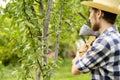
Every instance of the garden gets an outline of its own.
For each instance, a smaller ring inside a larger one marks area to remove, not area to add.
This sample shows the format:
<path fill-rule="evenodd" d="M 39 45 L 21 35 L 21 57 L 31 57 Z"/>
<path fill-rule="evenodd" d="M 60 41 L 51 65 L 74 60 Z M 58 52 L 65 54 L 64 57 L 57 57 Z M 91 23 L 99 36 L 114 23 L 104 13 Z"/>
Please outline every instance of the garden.
<path fill-rule="evenodd" d="M 81 14 L 88 18 L 89 14 L 88 12 L 89 8 L 80 4 L 80 3 L 85 0 L 0 0 L 0 80 L 90 80 L 90 73 L 77 75 L 73 75 L 71 72 L 72 59 L 75 57 L 77 51 L 77 47 L 76 43 L 82 38 L 79 35 L 79 31 L 82 25 L 86 23 L 85 19 Z M 119 20 L 118 18 L 116 23 L 118 26 L 120 25 Z"/>

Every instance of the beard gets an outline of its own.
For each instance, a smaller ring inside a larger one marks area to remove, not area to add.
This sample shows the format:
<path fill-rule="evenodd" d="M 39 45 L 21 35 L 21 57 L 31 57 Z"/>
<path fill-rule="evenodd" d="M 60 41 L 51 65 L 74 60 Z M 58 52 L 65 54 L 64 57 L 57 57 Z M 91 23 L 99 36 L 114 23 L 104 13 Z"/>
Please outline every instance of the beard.
<path fill-rule="evenodd" d="M 94 22 L 96 23 L 92 25 L 92 24 L 89 19 L 89 25 L 91 25 L 92 30 L 95 31 L 99 31 L 100 27 L 100 24 L 96 22 Z M 96 18 L 95 19 L 96 21 Z"/>
<path fill-rule="evenodd" d="M 95 23 L 92 27 L 93 31 L 99 31 L 100 27 L 101 26 L 97 23 Z"/>

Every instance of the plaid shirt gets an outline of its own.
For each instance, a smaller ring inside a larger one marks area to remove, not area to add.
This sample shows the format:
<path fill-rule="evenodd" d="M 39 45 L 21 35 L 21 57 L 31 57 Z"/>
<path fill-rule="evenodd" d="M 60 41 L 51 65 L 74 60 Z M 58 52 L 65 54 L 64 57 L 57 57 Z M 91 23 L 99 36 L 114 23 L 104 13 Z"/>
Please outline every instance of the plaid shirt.
<path fill-rule="evenodd" d="M 83 55 L 80 59 L 76 61 L 77 68 L 79 69 L 81 73 L 91 72 L 92 76 L 92 80 L 120 80 L 120 35 L 118 31 L 115 27 L 111 27 L 109 28 L 105 31 L 96 39 L 91 47 L 87 52 L 87 53 Z"/>

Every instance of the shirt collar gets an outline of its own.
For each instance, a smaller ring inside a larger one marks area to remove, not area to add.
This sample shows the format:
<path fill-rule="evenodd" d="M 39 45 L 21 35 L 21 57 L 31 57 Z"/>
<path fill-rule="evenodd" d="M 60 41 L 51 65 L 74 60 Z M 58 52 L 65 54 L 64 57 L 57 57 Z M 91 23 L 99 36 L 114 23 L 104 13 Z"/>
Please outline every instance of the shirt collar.
<path fill-rule="evenodd" d="M 118 28 L 115 26 L 111 26 L 113 27 L 110 27 L 103 32 L 103 33 L 107 33 L 113 31 L 118 31 Z"/>

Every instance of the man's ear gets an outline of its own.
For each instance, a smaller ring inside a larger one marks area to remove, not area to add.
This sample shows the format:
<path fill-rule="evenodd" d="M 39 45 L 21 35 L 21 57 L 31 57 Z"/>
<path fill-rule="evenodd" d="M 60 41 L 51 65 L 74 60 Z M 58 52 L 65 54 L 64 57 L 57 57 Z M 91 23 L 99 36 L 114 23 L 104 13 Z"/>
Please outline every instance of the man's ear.
<path fill-rule="evenodd" d="M 103 17 L 104 15 L 102 11 L 100 10 L 97 11 L 97 16 L 99 19 Z"/>

